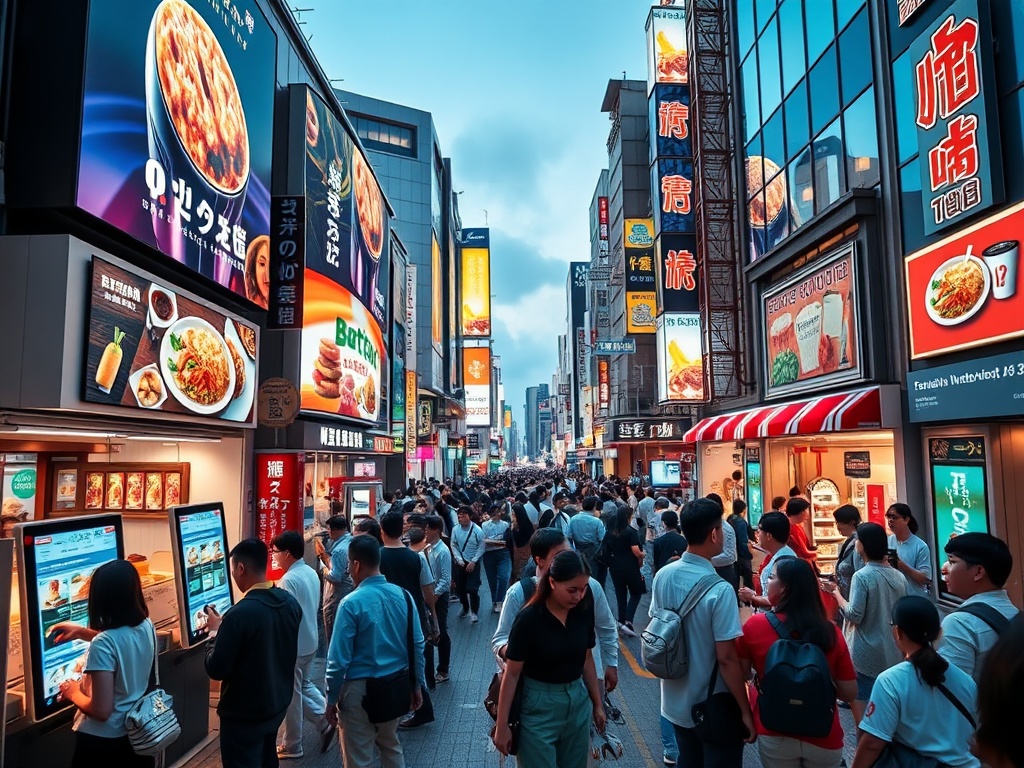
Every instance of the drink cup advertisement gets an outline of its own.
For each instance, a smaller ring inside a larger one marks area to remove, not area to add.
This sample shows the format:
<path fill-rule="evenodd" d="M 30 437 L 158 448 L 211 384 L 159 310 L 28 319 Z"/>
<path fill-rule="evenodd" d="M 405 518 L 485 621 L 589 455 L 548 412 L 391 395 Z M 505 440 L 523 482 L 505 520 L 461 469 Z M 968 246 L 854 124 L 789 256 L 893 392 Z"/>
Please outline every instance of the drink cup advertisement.
<path fill-rule="evenodd" d="M 1020 242 L 1024 233 L 1024 203 L 1021 203 L 908 256 L 905 261 L 908 312 L 912 358 L 919 359 L 1023 336 L 1024 326 L 1020 321 L 1024 308 L 1024 295 L 1019 285 Z"/>
<path fill-rule="evenodd" d="M 773 286 L 762 295 L 765 326 L 765 358 L 768 369 L 769 395 L 781 394 L 807 389 L 810 381 L 817 387 L 826 379 L 832 382 L 853 380 L 860 377 L 860 359 L 857 326 L 854 251 L 851 245 L 800 272 L 779 285 Z"/>
<path fill-rule="evenodd" d="M 200 274 L 266 308 L 268 301 L 267 253 L 273 128 L 273 108 L 277 40 L 255 0 L 211 3 L 207 0 L 145 0 L 129 3 L 112 0 L 92 0 L 89 12 L 84 107 L 76 205 Z"/>

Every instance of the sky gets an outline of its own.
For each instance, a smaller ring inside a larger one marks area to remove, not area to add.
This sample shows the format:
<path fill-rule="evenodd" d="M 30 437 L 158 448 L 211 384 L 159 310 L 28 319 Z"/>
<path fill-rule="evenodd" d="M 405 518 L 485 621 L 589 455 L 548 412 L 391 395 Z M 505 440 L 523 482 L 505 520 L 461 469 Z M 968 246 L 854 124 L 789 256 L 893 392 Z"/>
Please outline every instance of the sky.
<path fill-rule="evenodd" d="M 501 358 L 505 397 L 522 432 L 526 387 L 549 381 L 557 366 L 557 335 L 565 332 L 568 262 L 589 259 L 589 207 L 601 170 L 607 167 L 608 116 L 600 111 L 608 79 L 646 79 L 645 24 L 651 4 L 632 0 L 592 0 L 570 3 L 563 0 L 528 0 L 494 5 L 458 0 L 376 2 L 372 0 L 303 0 L 292 7 L 314 9 L 297 15 L 323 68 L 338 88 L 431 112 L 443 156 L 452 158 L 453 188 L 459 192 L 463 227 L 491 227 L 493 352 Z"/>

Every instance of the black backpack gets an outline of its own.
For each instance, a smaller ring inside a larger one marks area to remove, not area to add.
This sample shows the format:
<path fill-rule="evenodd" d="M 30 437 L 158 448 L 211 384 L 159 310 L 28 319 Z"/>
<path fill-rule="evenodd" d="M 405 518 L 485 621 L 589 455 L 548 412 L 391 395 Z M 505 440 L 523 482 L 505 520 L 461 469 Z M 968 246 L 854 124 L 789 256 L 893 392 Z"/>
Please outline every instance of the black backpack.
<path fill-rule="evenodd" d="M 817 645 L 793 639 L 791 634 L 775 614 L 770 612 L 764 615 L 779 636 L 767 653 L 763 673 L 757 683 L 759 693 L 758 704 L 761 721 L 765 728 L 784 735 L 822 738 L 830 733 L 834 720 L 836 705 L 836 691 L 825 652 Z"/>
<path fill-rule="evenodd" d="M 963 612 L 972 615 L 981 620 L 986 624 L 1000 637 L 1009 626 L 1010 620 L 997 610 L 991 606 L 984 603 L 972 603 L 958 608 L 953 612 Z"/>

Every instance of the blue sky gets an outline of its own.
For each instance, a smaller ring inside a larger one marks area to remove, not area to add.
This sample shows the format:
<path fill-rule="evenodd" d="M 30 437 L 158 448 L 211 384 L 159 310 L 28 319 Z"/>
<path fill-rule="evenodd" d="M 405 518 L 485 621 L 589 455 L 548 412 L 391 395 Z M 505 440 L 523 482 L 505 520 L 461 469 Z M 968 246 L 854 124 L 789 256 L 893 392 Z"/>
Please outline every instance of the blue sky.
<path fill-rule="evenodd" d="M 599 110 L 609 78 L 646 79 L 644 25 L 651 5 L 633 0 L 597 0 L 569 3 L 558 0 L 528 0 L 496 5 L 456 0 L 429 3 L 400 0 L 392 3 L 306 0 L 292 5 L 315 10 L 298 15 L 328 78 L 344 78 L 335 87 L 432 112 L 443 155 L 452 158 L 454 187 L 465 192 L 459 200 L 464 226 L 491 227 L 494 306 L 494 354 L 501 356 L 506 399 L 522 429 L 525 387 L 550 380 L 557 364 L 557 335 L 565 330 L 567 262 L 589 259 L 588 209 L 601 170 L 607 166 L 608 117 Z"/>

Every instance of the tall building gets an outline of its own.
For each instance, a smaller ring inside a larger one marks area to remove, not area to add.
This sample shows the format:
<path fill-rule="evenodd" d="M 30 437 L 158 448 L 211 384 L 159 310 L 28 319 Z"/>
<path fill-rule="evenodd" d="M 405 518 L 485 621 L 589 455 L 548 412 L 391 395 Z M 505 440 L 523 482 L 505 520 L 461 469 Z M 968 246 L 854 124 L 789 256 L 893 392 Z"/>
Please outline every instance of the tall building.
<path fill-rule="evenodd" d="M 539 402 L 540 387 L 536 386 L 526 388 L 524 409 L 525 449 L 526 458 L 530 460 L 536 459 L 539 454 L 538 446 L 539 424 L 540 411 Z"/>

